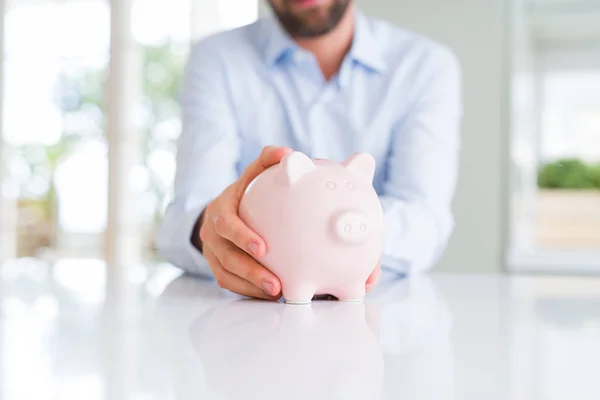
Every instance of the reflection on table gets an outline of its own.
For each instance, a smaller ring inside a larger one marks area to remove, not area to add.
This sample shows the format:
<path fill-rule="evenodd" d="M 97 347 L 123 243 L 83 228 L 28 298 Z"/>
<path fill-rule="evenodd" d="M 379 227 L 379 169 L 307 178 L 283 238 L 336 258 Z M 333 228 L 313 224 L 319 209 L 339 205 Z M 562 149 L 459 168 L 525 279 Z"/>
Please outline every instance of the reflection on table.
<path fill-rule="evenodd" d="M 451 318 L 445 304 L 431 280 L 425 276 L 390 285 L 382 285 L 362 303 L 346 303 L 335 301 L 314 301 L 310 306 L 298 306 L 247 299 L 228 295 L 214 288 L 214 284 L 187 277 L 179 278 L 167 287 L 160 300 L 160 314 L 166 321 L 162 324 L 171 340 L 176 332 L 183 333 L 175 345 L 179 348 L 171 354 L 185 354 L 185 359 L 172 361 L 180 364 L 178 379 L 191 379 L 180 387 L 194 387 L 194 393 L 205 392 L 208 398 L 235 399 L 283 398 L 290 399 L 397 399 L 399 394 L 409 399 L 453 399 L 453 368 L 450 336 Z M 183 331 L 181 323 L 183 314 L 188 327 Z M 175 314 L 179 324 L 173 324 Z M 185 305 L 184 310 L 176 305 Z"/>

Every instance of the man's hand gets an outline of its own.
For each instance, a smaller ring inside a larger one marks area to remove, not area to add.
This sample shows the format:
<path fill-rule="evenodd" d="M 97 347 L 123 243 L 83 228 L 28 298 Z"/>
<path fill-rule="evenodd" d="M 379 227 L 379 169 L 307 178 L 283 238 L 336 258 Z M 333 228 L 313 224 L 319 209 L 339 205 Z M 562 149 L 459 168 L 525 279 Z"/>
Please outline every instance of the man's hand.
<path fill-rule="evenodd" d="M 253 231 L 239 218 L 238 209 L 244 192 L 253 179 L 268 168 L 280 162 L 283 156 L 293 150 L 289 148 L 269 146 L 264 148 L 259 157 L 244 172 L 241 177 L 208 205 L 200 218 L 198 229 L 194 234 L 194 242 L 202 251 L 211 268 L 213 275 L 220 287 L 245 296 L 271 300 L 275 300 L 281 297 L 281 283 L 277 277 L 253 258 L 250 254 L 259 259 L 266 253 L 266 245 L 263 239 Z M 198 236 L 202 243 L 197 243 Z"/>
<path fill-rule="evenodd" d="M 379 261 L 378 265 L 368 278 L 366 284 L 366 291 L 367 293 L 373 290 L 376 286 L 381 276 L 381 261 Z"/>

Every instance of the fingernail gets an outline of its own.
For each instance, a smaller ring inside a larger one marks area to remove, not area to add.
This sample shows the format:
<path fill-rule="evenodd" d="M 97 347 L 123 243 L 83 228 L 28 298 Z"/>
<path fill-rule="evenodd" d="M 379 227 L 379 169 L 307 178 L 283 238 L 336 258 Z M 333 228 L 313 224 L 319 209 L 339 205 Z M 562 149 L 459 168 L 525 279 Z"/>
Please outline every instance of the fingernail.
<path fill-rule="evenodd" d="M 258 244 L 254 242 L 252 242 L 249 244 L 249 248 L 252 254 L 256 254 L 258 250 Z"/>
<path fill-rule="evenodd" d="M 263 285 L 264 290 L 268 293 L 267 294 L 271 295 L 273 288 L 273 287 L 272 283 L 268 282 L 264 282 Z"/>

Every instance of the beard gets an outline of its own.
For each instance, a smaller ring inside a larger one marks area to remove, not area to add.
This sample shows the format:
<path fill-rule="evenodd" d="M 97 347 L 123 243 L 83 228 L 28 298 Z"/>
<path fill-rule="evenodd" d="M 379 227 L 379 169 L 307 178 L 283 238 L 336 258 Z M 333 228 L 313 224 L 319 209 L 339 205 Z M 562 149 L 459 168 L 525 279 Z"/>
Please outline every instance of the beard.
<path fill-rule="evenodd" d="M 273 4 L 273 0 L 268 1 L 274 13 L 284 29 L 293 37 L 309 38 L 321 36 L 326 34 L 333 30 L 340 22 L 344 16 L 350 4 L 351 0 L 334 0 L 331 4 L 326 7 L 317 7 L 308 9 L 303 12 L 294 12 L 290 0 L 283 0 L 282 4 L 278 7 Z"/>

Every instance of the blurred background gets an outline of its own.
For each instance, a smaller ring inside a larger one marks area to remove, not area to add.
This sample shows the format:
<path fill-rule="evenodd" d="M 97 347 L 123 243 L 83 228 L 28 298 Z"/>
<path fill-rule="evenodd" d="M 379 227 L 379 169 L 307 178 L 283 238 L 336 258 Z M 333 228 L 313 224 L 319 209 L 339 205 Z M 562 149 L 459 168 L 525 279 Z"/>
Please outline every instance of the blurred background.
<path fill-rule="evenodd" d="M 253 22 L 267 9 L 257 0 L 63 0 L 3 0 L 0 12 L 2 24 L 2 61 L 0 115 L 0 260 L 39 260 L 52 265 L 59 260 L 85 260 L 102 266 L 104 259 L 116 271 L 138 269 L 147 274 L 160 260 L 153 246 L 153 236 L 169 198 L 175 170 L 176 142 L 181 129 L 178 100 L 179 83 L 191 43 L 207 35 Z M 450 244 L 437 269 L 443 271 L 495 273 L 520 272 L 600 273 L 600 23 L 600 0 L 371 0 L 358 2 L 366 13 L 449 44 L 462 62 L 465 90 L 465 113 L 460 181 L 454 205 L 457 225 Z"/>

